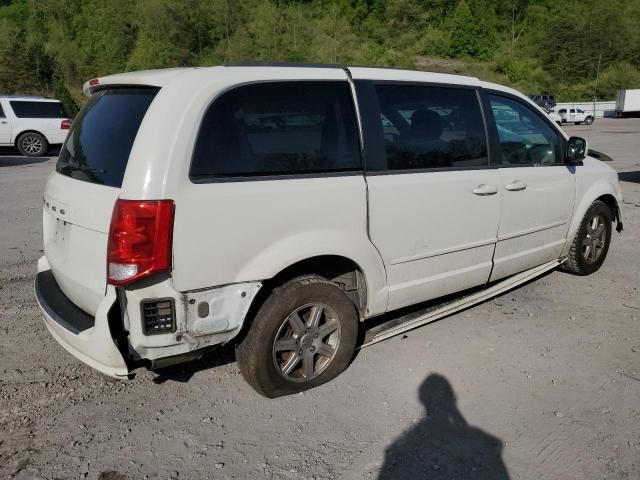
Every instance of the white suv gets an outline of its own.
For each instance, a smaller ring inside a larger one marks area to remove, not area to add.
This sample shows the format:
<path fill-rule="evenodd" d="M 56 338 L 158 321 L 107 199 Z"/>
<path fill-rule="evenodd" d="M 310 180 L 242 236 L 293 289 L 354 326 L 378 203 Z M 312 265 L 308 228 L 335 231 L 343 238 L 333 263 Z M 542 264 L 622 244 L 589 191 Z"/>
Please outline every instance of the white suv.
<path fill-rule="evenodd" d="M 63 143 L 71 127 L 71 123 L 60 101 L 41 97 L 0 96 L 0 146 L 16 146 L 22 155 L 33 157 L 45 155 L 50 145 L 58 145 Z"/>
<path fill-rule="evenodd" d="M 400 70 L 330 66 L 227 66 L 136 72 L 93 79 L 84 86 L 90 98 L 78 115 L 44 191 L 44 255 L 39 261 L 35 292 L 49 331 L 70 353 L 109 376 L 126 377 L 138 366 L 153 368 L 200 356 L 212 346 L 235 341 L 238 364 L 246 380 L 260 393 L 271 397 L 300 391 L 329 381 L 347 367 L 357 346 L 362 321 L 414 304 L 473 289 L 467 300 L 437 311 L 438 315 L 457 310 L 516 284 L 561 264 L 565 270 L 584 275 L 597 271 L 607 255 L 614 221 L 620 230 L 621 194 L 615 170 L 587 155 L 586 140 L 567 137 L 533 102 L 514 90 L 468 77 Z"/>

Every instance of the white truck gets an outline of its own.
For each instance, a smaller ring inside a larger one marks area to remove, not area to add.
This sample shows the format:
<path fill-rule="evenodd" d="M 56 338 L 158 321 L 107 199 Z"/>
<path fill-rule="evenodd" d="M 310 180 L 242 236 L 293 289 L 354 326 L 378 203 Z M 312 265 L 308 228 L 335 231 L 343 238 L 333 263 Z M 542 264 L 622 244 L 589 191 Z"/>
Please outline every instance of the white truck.
<path fill-rule="evenodd" d="M 562 118 L 559 114 L 555 112 L 553 108 L 549 110 L 548 111 L 543 109 L 546 114 L 549 118 L 549 119 L 555 123 L 559 126 L 563 125 L 562 124 Z"/>
<path fill-rule="evenodd" d="M 615 110 L 618 117 L 626 116 L 634 114 L 639 116 L 640 112 L 640 89 L 625 89 L 617 91 L 616 104 Z"/>
<path fill-rule="evenodd" d="M 570 107 L 572 108 L 562 108 L 558 110 L 558 114 L 560 117 L 562 123 L 573 123 L 577 125 L 584 123 L 590 126 L 594 121 L 594 116 L 593 112 L 584 110 L 580 108 Z"/>

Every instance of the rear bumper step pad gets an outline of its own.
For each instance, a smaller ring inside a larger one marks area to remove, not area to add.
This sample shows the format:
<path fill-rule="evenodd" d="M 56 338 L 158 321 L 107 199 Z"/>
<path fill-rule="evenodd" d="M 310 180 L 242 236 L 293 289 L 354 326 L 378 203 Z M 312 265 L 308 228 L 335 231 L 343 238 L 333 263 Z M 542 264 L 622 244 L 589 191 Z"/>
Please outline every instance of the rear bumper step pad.
<path fill-rule="evenodd" d="M 51 270 L 47 270 L 38 273 L 35 282 L 35 292 L 40 305 L 50 317 L 63 327 L 76 335 L 95 326 L 95 318 L 86 313 L 65 296 L 57 283 Z"/>

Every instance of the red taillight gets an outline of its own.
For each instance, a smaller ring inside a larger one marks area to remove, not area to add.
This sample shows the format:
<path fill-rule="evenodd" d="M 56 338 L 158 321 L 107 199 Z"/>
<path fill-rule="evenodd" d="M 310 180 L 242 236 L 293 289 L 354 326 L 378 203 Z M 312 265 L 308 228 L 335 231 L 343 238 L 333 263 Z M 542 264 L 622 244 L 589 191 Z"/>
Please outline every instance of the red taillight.
<path fill-rule="evenodd" d="M 89 81 L 88 83 L 90 87 L 96 86 L 100 84 L 100 83 L 99 79 L 95 78 L 90 80 Z"/>
<path fill-rule="evenodd" d="M 60 127 L 61 129 L 66 130 L 70 129 L 72 125 L 72 121 L 68 119 L 64 119 L 66 120 L 62 120 Z"/>
<path fill-rule="evenodd" d="M 118 199 L 115 205 L 112 217 L 108 242 L 107 269 L 107 282 L 114 285 L 123 285 L 158 272 L 169 270 L 171 266 L 171 245 L 174 211 L 174 203 L 170 200 L 144 201 L 124 200 Z"/>

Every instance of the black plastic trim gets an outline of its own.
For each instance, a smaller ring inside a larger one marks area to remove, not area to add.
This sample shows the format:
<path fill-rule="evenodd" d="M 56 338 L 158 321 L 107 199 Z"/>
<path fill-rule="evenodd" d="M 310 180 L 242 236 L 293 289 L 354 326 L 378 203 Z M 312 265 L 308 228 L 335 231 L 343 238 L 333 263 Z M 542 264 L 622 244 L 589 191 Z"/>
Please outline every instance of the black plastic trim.
<path fill-rule="evenodd" d="M 614 159 L 608 155 L 602 152 L 597 151 L 590 148 L 587 152 L 587 156 L 598 159 L 598 160 L 603 161 L 610 162 L 614 161 Z"/>
<path fill-rule="evenodd" d="M 358 170 L 336 171 L 316 172 L 308 173 L 270 174 L 258 175 L 230 176 L 226 177 L 213 175 L 201 176 L 190 176 L 191 183 L 196 184 L 228 183 L 251 182 L 275 180 L 284 180 L 307 179 L 332 177 L 363 176 L 363 169 L 356 169 Z"/>
<path fill-rule="evenodd" d="M 366 174 L 367 177 L 387 175 L 418 174 L 423 173 L 453 172 L 462 171 L 491 170 L 502 168 L 496 165 L 485 165 L 483 166 L 448 167 L 433 168 L 413 169 L 384 170 L 376 171 L 368 171 Z"/>
<path fill-rule="evenodd" d="M 289 68 L 318 69 L 338 69 L 347 70 L 351 68 L 361 68 L 381 70 L 408 71 L 423 73 L 434 73 L 426 70 L 419 70 L 407 68 L 402 68 L 383 66 L 376 66 L 360 64 L 317 63 L 292 62 L 249 60 L 229 62 L 223 64 L 223 67 L 282 67 Z M 469 78 L 462 75 L 454 75 L 463 78 Z"/>
<path fill-rule="evenodd" d="M 372 79 L 371 81 L 375 87 L 375 85 L 390 85 L 405 86 L 428 87 L 449 88 L 469 90 L 479 90 L 480 86 L 467 83 L 455 83 L 437 82 L 419 81 L 413 80 L 409 81 L 392 79 L 380 80 Z"/>
<path fill-rule="evenodd" d="M 165 297 L 161 298 L 147 298 L 143 299 L 140 303 L 140 312 L 142 325 L 141 325 L 144 336 L 148 336 L 166 334 L 172 334 L 176 332 L 176 315 L 175 302 L 172 297 Z M 169 302 L 171 306 L 171 311 L 172 323 L 171 330 L 165 330 L 157 332 L 152 331 L 148 331 L 145 319 L 145 305 L 150 304 L 156 304 L 160 302 Z"/>
<path fill-rule="evenodd" d="M 95 318 L 86 313 L 71 301 L 62 291 L 57 283 L 51 270 L 47 270 L 37 274 L 35 282 L 35 288 L 36 296 L 40 305 L 51 318 L 64 328 L 77 335 L 86 330 L 92 328 L 95 324 Z"/>

